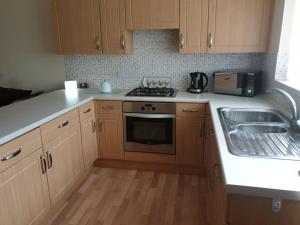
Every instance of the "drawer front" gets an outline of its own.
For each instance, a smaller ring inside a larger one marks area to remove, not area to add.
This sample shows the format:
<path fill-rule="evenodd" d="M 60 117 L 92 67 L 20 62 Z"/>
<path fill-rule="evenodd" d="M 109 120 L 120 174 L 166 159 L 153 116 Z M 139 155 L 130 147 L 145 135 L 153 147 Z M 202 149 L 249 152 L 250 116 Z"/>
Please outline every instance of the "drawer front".
<path fill-rule="evenodd" d="M 42 142 L 41 138 L 40 129 L 38 128 L 23 135 L 1 146 L 0 147 L 0 173 L 2 172 L 19 161 L 23 159 L 35 151 L 42 147 Z"/>
<path fill-rule="evenodd" d="M 176 114 L 177 116 L 190 117 L 204 117 L 205 113 L 205 105 L 207 104 L 200 104 L 182 103 L 177 103 L 176 106 Z"/>
<path fill-rule="evenodd" d="M 93 117 L 95 114 L 94 101 L 91 101 L 79 107 L 79 113 L 81 122 L 82 121 L 86 119 L 87 118 Z"/>
<path fill-rule="evenodd" d="M 71 128 L 79 123 L 79 116 L 78 109 L 75 109 L 71 111 L 49 122 L 42 126 L 41 125 L 41 130 L 42 140 L 44 145 L 61 135 L 67 130 Z"/>
<path fill-rule="evenodd" d="M 122 114 L 122 102 L 120 101 L 98 101 L 97 100 L 96 105 L 97 114 Z"/>

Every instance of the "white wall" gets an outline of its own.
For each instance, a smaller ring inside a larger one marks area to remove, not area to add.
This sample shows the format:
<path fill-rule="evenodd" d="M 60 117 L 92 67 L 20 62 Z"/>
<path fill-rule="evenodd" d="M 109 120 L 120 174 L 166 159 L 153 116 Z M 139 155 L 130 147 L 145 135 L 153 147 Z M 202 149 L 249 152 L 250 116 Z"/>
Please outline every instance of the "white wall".
<path fill-rule="evenodd" d="M 36 91 L 41 90 L 52 90 L 63 87 L 63 82 L 65 79 L 65 68 L 63 56 L 56 55 L 55 51 L 52 27 L 50 0 L 1 0 L 0 3 L 0 86 L 16 88 L 29 89 Z"/>
<path fill-rule="evenodd" d="M 275 0 L 273 18 L 272 29 L 270 37 L 270 41 L 269 52 L 272 53 L 277 53 L 279 49 L 280 38 L 282 29 L 283 15 L 285 0 Z"/>

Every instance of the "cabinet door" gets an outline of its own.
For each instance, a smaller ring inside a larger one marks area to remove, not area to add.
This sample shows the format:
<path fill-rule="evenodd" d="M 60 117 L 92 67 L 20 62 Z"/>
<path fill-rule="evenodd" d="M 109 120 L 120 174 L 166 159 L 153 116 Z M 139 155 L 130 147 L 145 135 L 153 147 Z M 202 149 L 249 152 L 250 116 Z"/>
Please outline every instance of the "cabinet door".
<path fill-rule="evenodd" d="M 180 28 L 179 45 L 180 53 L 198 53 L 207 52 L 207 38 L 208 16 L 208 0 L 180 0 Z"/>
<path fill-rule="evenodd" d="M 125 7 L 124 0 L 100 0 L 100 7 L 102 37 L 103 51 L 104 54 L 118 54 L 133 53 L 133 39 L 132 32 L 126 31 L 125 24 Z"/>
<path fill-rule="evenodd" d="M 242 225 L 240 224 L 247 225 L 277 225 L 278 219 L 278 213 L 272 212 L 272 199 L 266 198 L 256 197 L 237 195 L 230 195 L 228 199 L 228 206 L 229 224 L 232 225 Z M 286 223 L 285 225 L 287 225 L 290 223 Z M 299 219 L 298 222 L 299 225 Z"/>
<path fill-rule="evenodd" d="M 95 116 L 93 115 L 81 121 L 81 132 L 82 140 L 83 152 L 85 171 L 89 171 L 93 166 L 94 161 L 98 158 L 97 141 L 96 127 L 95 124 Z"/>
<path fill-rule="evenodd" d="M 176 121 L 176 164 L 198 166 L 202 165 L 204 156 L 203 153 L 204 128 L 204 118 L 177 116 Z"/>
<path fill-rule="evenodd" d="M 207 219 L 210 225 L 221 225 L 225 224 L 226 216 L 225 217 L 226 211 L 226 195 L 223 180 L 219 158 L 218 153 L 217 144 L 215 138 L 214 131 L 211 118 L 208 116 L 205 121 L 205 139 L 204 143 L 205 155 L 205 161 L 207 168 L 207 183 L 208 187 L 207 202 Z"/>
<path fill-rule="evenodd" d="M 220 164 L 215 164 L 211 169 L 213 184 L 211 184 L 208 196 L 208 204 L 207 204 L 209 208 L 208 211 L 208 219 L 207 219 L 210 225 L 224 225 L 226 221 L 226 206 L 227 194 L 226 194 L 222 176 L 218 175 L 219 172 L 215 170 L 220 170 Z"/>
<path fill-rule="evenodd" d="M 283 200 L 282 203 L 282 207 L 279 213 L 276 225 L 299 225 L 300 217 L 300 213 L 299 215 L 300 209 L 300 202 L 298 201 L 287 200 Z"/>
<path fill-rule="evenodd" d="M 100 158 L 107 159 L 119 159 L 123 160 L 124 158 L 123 134 L 123 126 L 121 113 L 120 115 L 99 114 L 101 115 L 98 115 L 98 140 L 100 151 Z"/>
<path fill-rule="evenodd" d="M 40 156 L 44 155 L 42 149 L 39 149 L 26 158 L 20 161 L 0 174 L 0 197 L 1 201 L 0 208 L 0 224 L 3 225 L 38 224 L 43 217 L 48 213 L 50 206 L 49 193 L 48 189 L 46 173 L 42 173 Z"/>
<path fill-rule="evenodd" d="M 146 29 L 179 29 L 179 0 L 125 0 L 126 6 L 126 25 L 127 29 L 131 30 Z"/>
<path fill-rule="evenodd" d="M 63 54 L 101 54 L 102 52 L 101 36 L 100 31 L 99 4 L 98 0 L 52 0 L 53 11 L 54 17 L 54 22 L 56 33 L 57 47 L 58 53 Z"/>
<path fill-rule="evenodd" d="M 210 0 L 209 11 L 209 19 L 208 38 L 209 45 L 208 52 L 214 52 L 224 53 L 229 52 L 264 52 L 267 50 L 273 9 L 273 0 Z"/>
<path fill-rule="evenodd" d="M 83 163 L 82 148 L 80 127 L 79 122 L 64 131 L 64 134 L 58 137 L 47 144 L 44 147 L 45 152 L 52 156 L 52 166 L 49 166 L 48 171 L 48 178 L 50 191 L 50 195 L 52 204 L 55 204 L 65 196 L 69 194 L 73 187 L 80 179 L 83 174 Z"/>

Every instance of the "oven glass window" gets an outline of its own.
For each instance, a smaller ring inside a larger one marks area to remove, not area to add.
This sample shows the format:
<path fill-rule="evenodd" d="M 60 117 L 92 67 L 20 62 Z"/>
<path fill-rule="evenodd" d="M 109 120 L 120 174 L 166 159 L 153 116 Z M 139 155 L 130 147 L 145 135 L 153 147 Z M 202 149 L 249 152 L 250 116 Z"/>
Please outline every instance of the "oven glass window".
<path fill-rule="evenodd" d="M 174 119 L 170 118 L 150 119 L 148 118 L 126 117 L 126 133 L 127 142 L 132 142 L 151 145 L 166 144 L 173 144 L 173 120 Z"/>

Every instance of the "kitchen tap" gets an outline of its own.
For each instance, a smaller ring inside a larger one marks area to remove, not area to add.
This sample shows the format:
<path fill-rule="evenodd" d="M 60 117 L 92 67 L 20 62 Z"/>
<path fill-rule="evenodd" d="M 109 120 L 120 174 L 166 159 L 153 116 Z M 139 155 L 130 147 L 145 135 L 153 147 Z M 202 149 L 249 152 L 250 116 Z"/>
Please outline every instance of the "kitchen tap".
<path fill-rule="evenodd" d="M 300 121 L 298 112 L 297 105 L 295 101 L 291 95 L 285 91 L 281 89 L 277 88 L 274 88 L 266 90 L 266 93 L 271 93 L 275 92 L 280 94 L 285 97 L 290 107 L 291 113 L 292 116 L 290 121 L 291 125 L 291 127 L 293 130 L 300 131 Z"/>

